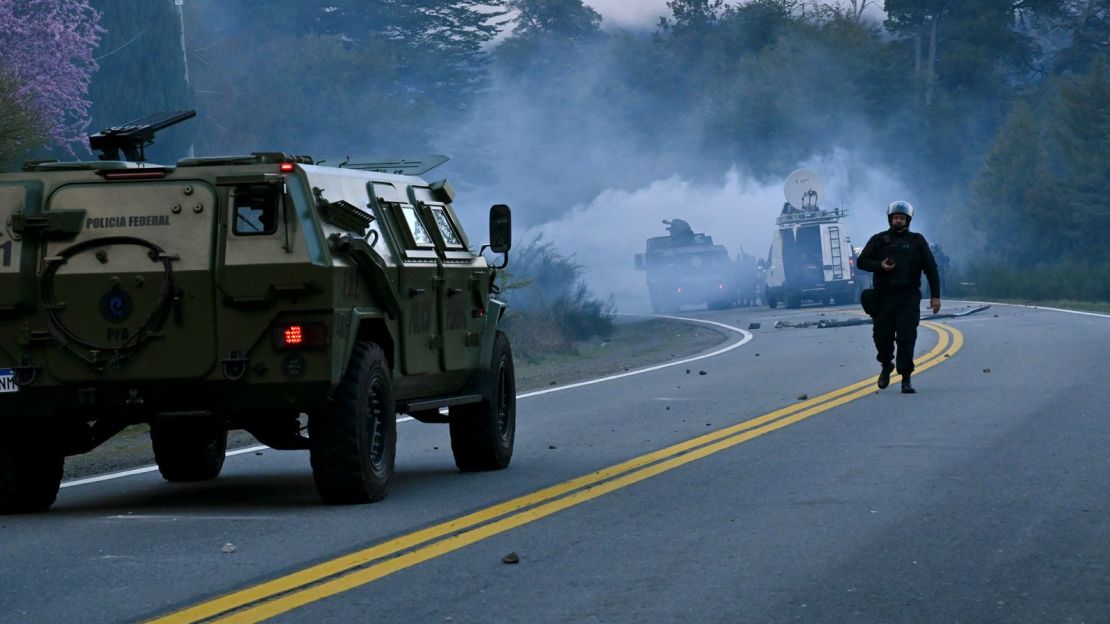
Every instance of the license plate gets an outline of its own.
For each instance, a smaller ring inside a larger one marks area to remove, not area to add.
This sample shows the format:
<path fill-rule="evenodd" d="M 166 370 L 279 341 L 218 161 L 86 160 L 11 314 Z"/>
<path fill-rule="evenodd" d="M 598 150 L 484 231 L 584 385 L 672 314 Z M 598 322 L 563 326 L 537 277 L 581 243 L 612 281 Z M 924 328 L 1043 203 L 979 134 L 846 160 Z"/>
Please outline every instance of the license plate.
<path fill-rule="evenodd" d="M 14 373 L 12 369 L 0 369 L 0 393 L 17 392 L 18 388 L 14 381 Z"/>

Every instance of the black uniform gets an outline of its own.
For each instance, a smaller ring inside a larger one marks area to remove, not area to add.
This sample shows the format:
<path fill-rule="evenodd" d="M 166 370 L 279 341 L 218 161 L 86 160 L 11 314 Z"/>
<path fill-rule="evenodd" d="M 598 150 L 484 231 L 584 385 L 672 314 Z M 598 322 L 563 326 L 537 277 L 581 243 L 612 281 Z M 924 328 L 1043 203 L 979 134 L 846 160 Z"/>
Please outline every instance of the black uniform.
<path fill-rule="evenodd" d="M 914 371 L 913 355 L 920 315 L 920 276 L 924 271 L 933 297 L 940 297 L 940 283 L 936 262 L 925 238 L 920 234 L 907 230 L 897 234 L 892 228 L 871 237 L 860 254 L 857 263 L 859 269 L 873 273 L 873 287 L 878 295 L 873 332 L 873 337 L 877 351 L 877 360 L 884 366 L 889 366 L 894 358 L 894 347 L 897 342 L 896 371 L 905 377 Z M 885 258 L 891 258 L 895 264 L 893 271 L 884 271 L 880 265 Z"/>

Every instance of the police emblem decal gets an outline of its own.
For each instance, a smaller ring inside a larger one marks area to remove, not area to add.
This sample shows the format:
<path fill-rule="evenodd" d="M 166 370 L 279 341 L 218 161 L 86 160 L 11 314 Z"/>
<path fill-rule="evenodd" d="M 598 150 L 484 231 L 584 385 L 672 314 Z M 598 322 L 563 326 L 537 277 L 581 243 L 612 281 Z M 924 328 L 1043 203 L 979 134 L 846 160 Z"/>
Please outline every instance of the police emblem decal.
<path fill-rule="evenodd" d="M 132 298 L 128 293 L 116 286 L 114 286 L 101 297 L 99 304 L 101 315 L 110 322 L 115 323 L 121 323 L 127 320 L 133 314 L 134 304 Z"/>

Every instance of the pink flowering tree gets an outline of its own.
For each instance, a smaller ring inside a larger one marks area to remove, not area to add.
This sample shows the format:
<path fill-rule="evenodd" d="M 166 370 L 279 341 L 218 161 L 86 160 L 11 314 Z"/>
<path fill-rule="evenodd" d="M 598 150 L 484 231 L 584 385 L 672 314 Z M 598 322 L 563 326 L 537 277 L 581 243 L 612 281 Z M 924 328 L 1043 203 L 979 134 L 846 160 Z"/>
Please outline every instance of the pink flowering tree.
<path fill-rule="evenodd" d="M 91 103 L 87 98 L 89 83 L 98 66 L 92 55 L 103 30 L 99 25 L 100 14 L 92 8 L 87 0 L 0 0 L 0 71 L 14 90 L 10 98 L 32 108 L 27 113 L 39 121 L 43 133 L 48 141 L 72 154 L 74 145 L 84 145 Z M 0 128 L 6 122 L 0 118 Z"/>

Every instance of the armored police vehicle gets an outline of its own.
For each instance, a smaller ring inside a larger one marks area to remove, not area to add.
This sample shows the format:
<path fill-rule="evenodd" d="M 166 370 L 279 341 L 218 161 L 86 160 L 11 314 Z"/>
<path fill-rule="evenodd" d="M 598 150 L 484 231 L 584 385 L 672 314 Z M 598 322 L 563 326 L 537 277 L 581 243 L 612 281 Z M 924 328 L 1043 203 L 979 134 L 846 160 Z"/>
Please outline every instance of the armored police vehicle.
<path fill-rule="evenodd" d="M 508 262 L 511 212 L 502 204 L 490 209 L 489 248 L 503 260 L 495 267 L 473 249 L 453 206 L 454 193 L 447 181 L 429 182 L 420 177 L 430 163 L 413 161 L 319 164 L 309 157 L 278 153 L 186 158 L 169 167 L 145 162 L 143 151 L 158 129 L 194 115 L 187 111 L 154 115 L 89 137 L 100 161 L 30 163 L 19 172 L 0 175 L 0 512 L 44 511 L 56 500 L 65 456 L 88 452 L 130 424 L 149 423 L 154 454 L 163 478 L 174 483 L 217 478 L 223 464 L 229 429 L 244 429 L 274 449 L 308 449 L 317 491 L 326 504 L 364 503 L 382 499 L 394 470 L 397 411 L 424 422 L 449 423 L 454 461 L 464 472 L 505 468 L 511 460 L 515 436 L 515 381 L 511 347 L 498 327 L 505 306 L 495 298 L 494 274 Z"/>
<path fill-rule="evenodd" d="M 724 246 L 714 244 L 711 236 L 694 232 L 687 222 L 681 219 L 663 220 L 670 235 L 650 238 L 646 240 L 646 252 L 635 254 L 635 269 L 645 272 L 651 306 L 654 313 L 676 312 L 683 305 L 705 305 L 711 309 L 722 309 L 736 305 L 739 294 L 737 284 L 736 266 Z"/>
<path fill-rule="evenodd" d="M 855 258 L 846 229 L 841 220 L 848 214 L 839 208 L 825 210 L 820 207 L 819 202 L 824 193 L 824 186 L 817 174 L 806 170 L 797 170 L 788 177 L 785 186 L 786 202 L 776 222 L 768 257 L 762 264 L 765 281 L 762 291 L 764 299 L 771 309 L 783 304 L 788 308 L 799 308 L 804 301 L 830 304 L 857 301 L 863 286 L 856 275 Z"/>

